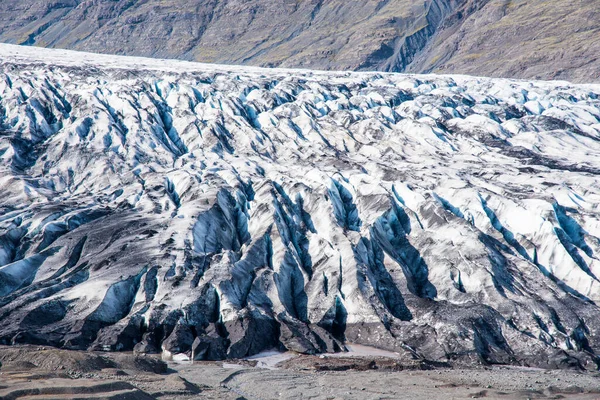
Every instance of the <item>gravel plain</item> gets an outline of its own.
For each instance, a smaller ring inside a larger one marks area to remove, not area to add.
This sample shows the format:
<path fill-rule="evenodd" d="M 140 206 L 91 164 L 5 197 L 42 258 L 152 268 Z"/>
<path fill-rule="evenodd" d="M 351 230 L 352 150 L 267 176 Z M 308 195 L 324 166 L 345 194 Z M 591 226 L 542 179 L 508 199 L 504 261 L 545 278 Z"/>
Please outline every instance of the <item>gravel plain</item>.
<path fill-rule="evenodd" d="M 419 362 L 409 363 L 391 357 L 360 355 L 328 357 L 290 354 L 280 355 L 270 354 L 263 359 L 233 360 L 225 362 L 165 362 L 156 357 L 134 355 L 130 353 L 103 353 L 70 351 L 34 346 L 0 347 L 0 400 L 17 399 L 220 399 L 228 400 L 253 399 L 467 399 L 476 398 L 499 399 L 600 399 L 600 373 L 496 366 L 485 366 L 475 369 L 440 368 Z M 269 362 L 275 358 L 279 362 L 275 364 Z"/>

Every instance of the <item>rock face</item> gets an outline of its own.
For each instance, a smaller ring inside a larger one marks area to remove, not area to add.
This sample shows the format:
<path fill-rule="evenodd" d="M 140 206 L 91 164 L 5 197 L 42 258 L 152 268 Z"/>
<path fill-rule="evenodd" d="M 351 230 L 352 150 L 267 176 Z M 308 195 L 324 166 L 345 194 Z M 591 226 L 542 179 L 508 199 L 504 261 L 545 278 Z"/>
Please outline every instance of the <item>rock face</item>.
<path fill-rule="evenodd" d="M 219 63 L 340 70 L 365 70 L 461 73 L 519 78 L 565 79 L 583 82 L 600 81 L 600 68 L 596 60 L 600 53 L 597 0 L 570 2 L 558 0 L 535 1 L 529 0 L 374 0 L 356 1 L 334 0 L 220 0 L 68 0 L 54 1 L 24 0 L 3 0 L 0 4 L 0 42 L 90 51 L 103 53 L 170 58 Z"/>
<path fill-rule="evenodd" d="M 600 86 L 445 76 L 267 70 L 119 57 L 0 45 L 0 170 L 0 342 L 44 344 L 76 349 L 130 350 L 201 359 L 249 356 L 274 347 L 308 353 L 341 351 L 350 342 L 398 351 L 414 357 L 459 364 L 500 363 L 538 366 L 596 368 L 600 346 L 600 261 L 600 183 Z"/>

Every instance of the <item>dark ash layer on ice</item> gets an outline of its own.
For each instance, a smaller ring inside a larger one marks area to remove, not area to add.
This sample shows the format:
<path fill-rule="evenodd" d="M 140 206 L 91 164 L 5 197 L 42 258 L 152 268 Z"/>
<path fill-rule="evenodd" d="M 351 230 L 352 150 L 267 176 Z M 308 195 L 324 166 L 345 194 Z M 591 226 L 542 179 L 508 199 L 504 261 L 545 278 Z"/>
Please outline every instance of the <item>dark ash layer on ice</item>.
<path fill-rule="evenodd" d="M 0 68 L 0 344 L 43 344 L 67 348 L 162 353 L 169 357 L 213 360 L 246 357 L 274 347 L 310 354 L 344 351 L 347 342 L 397 351 L 406 357 L 456 365 L 509 364 L 557 368 L 597 368 L 600 348 L 599 219 L 600 87 L 455 77 L 264 70 L 146 61 L 148 71 L 128 67 L 125 59 L 64 53 L 58 66 L 49 60 L 59 54 L 44 50 L 37 59 L 26 54 Z"/>

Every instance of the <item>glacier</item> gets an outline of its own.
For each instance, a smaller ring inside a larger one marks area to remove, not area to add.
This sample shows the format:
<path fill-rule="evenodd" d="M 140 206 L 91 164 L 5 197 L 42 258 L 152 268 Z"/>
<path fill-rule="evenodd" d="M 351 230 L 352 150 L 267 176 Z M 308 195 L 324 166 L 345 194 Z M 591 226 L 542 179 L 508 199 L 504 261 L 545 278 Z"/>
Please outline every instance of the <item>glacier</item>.
<path fill-rule="evenodd" d="M 0 344 L 45 344 L 64 348 L 159 353 L 181 359 L 212 360 L 247 357 L 275 348 L 310 354 L 346 351 L 348 344 L 377 347 L 413 358 L 457 365 L 506 364 L 541 367 L 597 369 L 600 365 L 600 308 L 600 85 L 451 76 L 265 69 L 102 55 L 1 45 L 0 55 Z"/>

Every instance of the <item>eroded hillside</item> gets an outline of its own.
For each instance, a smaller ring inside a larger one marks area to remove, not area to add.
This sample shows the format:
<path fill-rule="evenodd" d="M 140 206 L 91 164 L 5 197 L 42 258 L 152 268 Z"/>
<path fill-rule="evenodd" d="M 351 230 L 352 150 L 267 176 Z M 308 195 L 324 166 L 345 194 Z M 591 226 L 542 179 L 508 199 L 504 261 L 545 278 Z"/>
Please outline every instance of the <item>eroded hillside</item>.
<path fill-rule="evenodd" d="M 3 0 L 0 4 L 0 41 L 18 44 L 64 48 L 103 53 L 170 58 L 219 63 L 277 67 L 296 67 L 333 70 L 368 70 L 457 73 L 518 78 L 564 79 L 581 82 L 600 81 L 598 7 L 597 0 L 564 1 L 502 0 L 377 0 L 355 1 L 331 0 L 279 0 L 275 1 L 207 0 L 166 1 L 162 0 L 66 0 L 46 2 L 35 0 Z"/>

